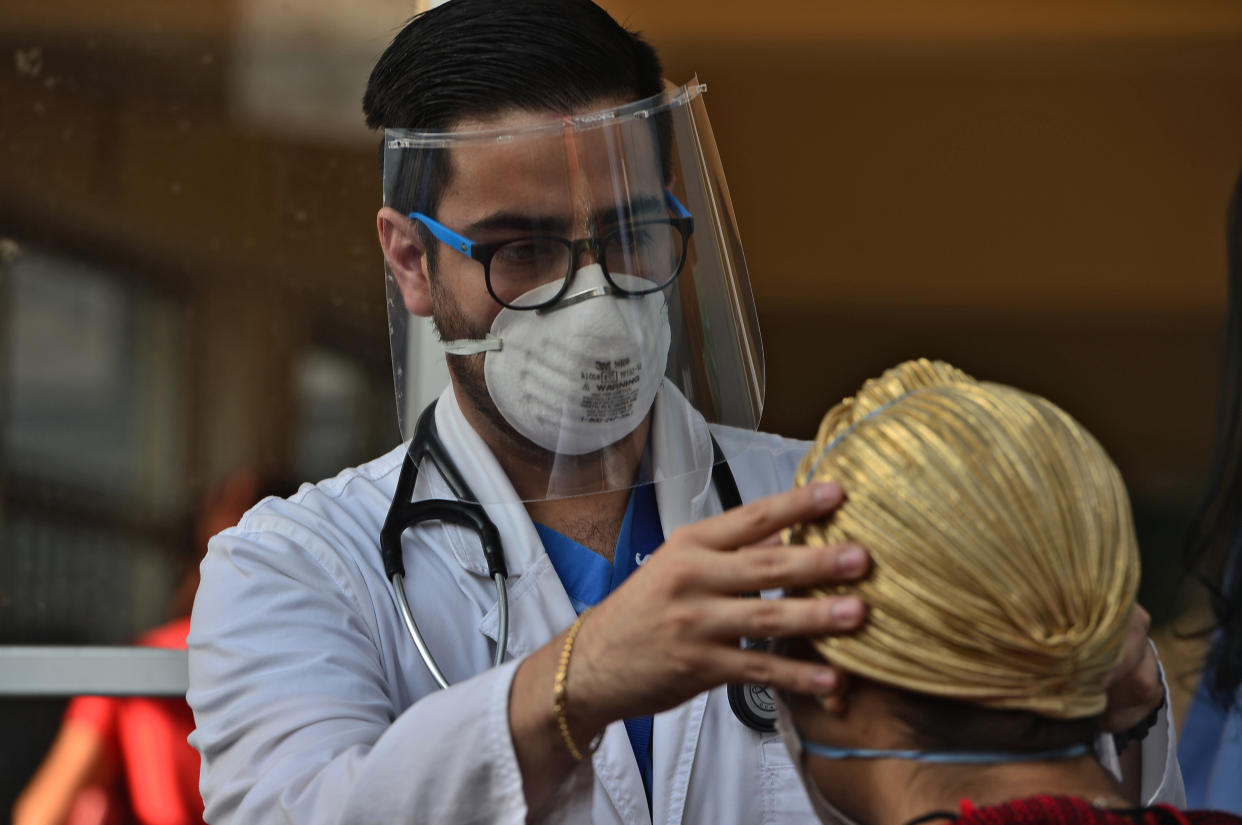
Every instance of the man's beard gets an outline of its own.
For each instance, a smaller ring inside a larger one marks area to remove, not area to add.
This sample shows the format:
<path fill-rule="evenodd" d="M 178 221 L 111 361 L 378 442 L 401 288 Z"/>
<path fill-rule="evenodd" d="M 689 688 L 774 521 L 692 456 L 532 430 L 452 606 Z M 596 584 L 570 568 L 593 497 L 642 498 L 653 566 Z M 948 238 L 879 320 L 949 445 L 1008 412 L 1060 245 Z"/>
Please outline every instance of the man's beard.
<path fill-rule="evenodd" d="M 551 454 L 531 441 L 515 429 L 502 415 L 488 391 L 484 371 L 485 352 L 468 355 L 446 355 L 447 367 L 455 382 L 475 409 L 509 442 L 510 446 L 526 460 L 545 464 L 550 462 Z M 462 339 L 477 340 L 485 338 L 491 330 L 478 328 L 467 318 L 451 293 L 440 285 L 438 279 L 431 275 L 432 317 L 440 342 Z"/>

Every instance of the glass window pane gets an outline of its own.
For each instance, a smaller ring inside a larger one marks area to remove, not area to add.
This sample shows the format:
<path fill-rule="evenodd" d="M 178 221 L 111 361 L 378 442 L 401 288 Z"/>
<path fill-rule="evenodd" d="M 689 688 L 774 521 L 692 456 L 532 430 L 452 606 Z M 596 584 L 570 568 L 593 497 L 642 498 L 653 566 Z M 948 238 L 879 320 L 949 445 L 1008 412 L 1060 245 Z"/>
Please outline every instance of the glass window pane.
<path fill-rule="evenodd" d="M 177 302 L 128 285 L 96 266 L 28 250 L 14 258 L 8 285 L 7 408 L 3 430 L 3 446 L 10 473 L 29 479 L 52 482 L 77 491 L 161 513 L 171 513 L 184 502 L 185 480 L 173 469 L 181 465 L 186 443 L 186 368 L 185 311 Z"/>

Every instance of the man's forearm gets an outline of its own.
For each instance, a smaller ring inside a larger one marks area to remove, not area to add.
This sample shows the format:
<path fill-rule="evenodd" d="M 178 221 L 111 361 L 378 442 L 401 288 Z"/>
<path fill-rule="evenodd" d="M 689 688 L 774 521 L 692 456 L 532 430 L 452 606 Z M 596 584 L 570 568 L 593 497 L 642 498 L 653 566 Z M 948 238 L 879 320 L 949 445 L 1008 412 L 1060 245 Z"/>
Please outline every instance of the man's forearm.
<path fill-rule="evenodd" d="M 554 709 L 553 686 L 566 633 L 562 633 L 529 656 L 517 669 L 511 688 L 509 703 L 509 718 L 515 752 L 522 779 L 528 811 L 532 815 L 544 804 L 577 763 L 563 741 Z M 592 739 L 597 731 L 578 733 L 574 726 L 576 742 Z M 585 727 L 586 720 L 574 714 L 574 722 Z"/>

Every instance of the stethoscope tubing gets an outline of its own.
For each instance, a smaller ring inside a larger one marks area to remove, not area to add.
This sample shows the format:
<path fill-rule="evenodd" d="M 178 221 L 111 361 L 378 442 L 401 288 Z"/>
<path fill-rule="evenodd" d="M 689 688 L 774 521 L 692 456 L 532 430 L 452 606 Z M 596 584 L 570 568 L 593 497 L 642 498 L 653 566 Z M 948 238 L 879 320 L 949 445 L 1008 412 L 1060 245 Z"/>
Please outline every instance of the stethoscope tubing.
<path fill-rule="evenodd" d="M 437 663 L 416 623 L 405 592 L 401 542 L 403 533 L 424 521 L 437 520 L 449 522 L 473 531 L 479 536 L 488 565 L 488 571 L 495 584 L 498 604 L 498 634 L 493 666 L 499 666 L 505 658 L 509 633 L 509 618 L 505 563 L 498 531 L 471 491 L 439 439 L 434 420 L 435 401 L 421 415 L 401 471 L 392 505 L 381 531 L 380 542 L 386 573 L 391 583 L 401 617 L 420 657 L 440 689 L 449 689 L 450 683 Z M 749 685 L 729 684 L 728 690 L 731 709 L 743 724 L 761 733 L 775 729 L 774 708 L 754 707 L 754 699 Z M 442 475 L 459 500 L 435 499 L 413 502 L 412 497 L 420 462 L 428 458 Z M 740 505 L 741 501 L 736 482 L 720 447 L 713 438 L 714 461 L 712 478 L 724 510 Z"/>
<path fill-rule="evenodd" d="M 403 621 L 423 661 L 430 673 L 441 689 L 448 689 L 450 683 L 439 667 L 415 621 L 405 593 L 403 574 L 394 572 L 391 581 Z M 498 666 L 503 662 L 507 647 L 509 618 L 508 613 L 507 586 L 503 575 L 497 572 L 494 577 L 498 602 L 498 641 L 493 666 Z"/>

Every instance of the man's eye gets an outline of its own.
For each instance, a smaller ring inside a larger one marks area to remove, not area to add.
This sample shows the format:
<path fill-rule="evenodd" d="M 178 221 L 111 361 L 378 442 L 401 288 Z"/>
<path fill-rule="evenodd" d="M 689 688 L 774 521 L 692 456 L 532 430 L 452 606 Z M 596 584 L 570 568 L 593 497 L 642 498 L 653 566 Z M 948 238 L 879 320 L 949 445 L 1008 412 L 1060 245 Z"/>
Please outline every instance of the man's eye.
<path fill-rule="evenodd" d="M 647 227 L 642 227 L 633 227 L 627 234 L 627 240 L 630 244 L 638 246 L 650 245 L 654 240 L 654 233 Z"/>
<path fill-rule="evenodd" d="M 648 248 L 664 240 L 665 232 L 657 231 L 652 225 L 629 225 L 620 227 L 609 235 L 609 244 L 612 248 L 622 250 L 639 250 Z"/>
<path fill-rule="evenodd" d="M 532 264 L 548 256 L 552 253 L 553 244 L 543 241 L 532 239 L 508 244 L 497 251 L 495 257 L 507 264 L 513 265 Z"/>

